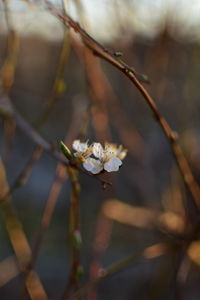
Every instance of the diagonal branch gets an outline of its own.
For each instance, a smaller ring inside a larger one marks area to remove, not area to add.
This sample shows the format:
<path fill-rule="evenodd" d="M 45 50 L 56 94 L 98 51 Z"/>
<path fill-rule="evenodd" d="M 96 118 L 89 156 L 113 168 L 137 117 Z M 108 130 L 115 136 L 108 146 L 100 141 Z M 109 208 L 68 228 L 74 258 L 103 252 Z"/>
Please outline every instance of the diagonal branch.
<path fill-rule="evenodd" d="M 24 232 L 23 227 L 14 209 L 10 198 L 2 198 L 6 195 L 8 195 L 9 188 L 7 182 L 5 170 L 2 160 L 0 159 L 1 186 L 0 194 L 0 198 L 3 199 L 0 204 L 0 210 L 4 219 L 5 225 L 9 238 L 11 244 L 17 260 L 18 266 L 20 270 L 24 275 L 25 271 L 25 267 L 28 260 L 29 261 L 32 255 L 30 246 L 26 236 Z M 31 299 L 34 300 L 38 299 L 45 300 L 48 298 L 41 282 L 36 272 L 33 271 L 29 277 L 26 282 L 26 288 L 28 292 Z"/>
<path fill-rule="evenodd" d="M 97 180 L 102 184 L 103 188 L 108 186 L 112 184 L 110 183 L 105 180 L 99 176 L 97 175 L 94 176 L 93 174 L 88 172 L 82 168 L 78 166 L 78 165 L 66 160 L 62 155 L 61 153 L 56 150 L 55 151 L 55 146 L 44 139 L 21 115 L 15 108 L 10 99 L 7 95 L 0 90 L 0 115 L 4 118 L 12 118 L 16 121 L 16 125 L 38 146 L 55 158 L 58 162 L 62 163 L 65 166 L 70 166 L 91 177 Z"/>
<path fill-rule="evenodd" d="M 109 277 L 109 278 L 123 270 L 132 263 L 136 261 L 138 259 L 143 259 L 145 260 L 154 259 L 161 256 L 165 255 L 171 251 L 170 246 L 163 243 L 158 243 L 144 249 L 143 251 L 140 250 L 137 252 L 120 260 L 108 267 L 104 269 L 99 270 L 98 278 L 94 278 L 78 290 L 69 298 L 67 299 L 71 300 L 75 300 L 79 298 L 77 297 L 84 296 L 93 287 L 97 285 L 102 281 Z"/>
<path fill-rule="evenodd" d="M 102 46 L 100 43 L 93 38 L 76 22 L 68 15 L 65 15 L 48 1 L 46 0 L 47 9 L 56 17 L 67 26 L 68 26 L 74 29 L 74 31 L 80 35 L 86 47 L 88 47 L 93 53 L 106 61 L 111 64 L 118 69 L 134 84 L 141 94 L 145 100 L 147 104 L 151 110 L 156 120 L 160 126 L 168 141 L 170 145 L 178 166 L 183 178 L 186 185 L 191 194 L 194 201 L 195 206 L 200 210 L 200 188 L 195 179 L 193 175 L 189 165 L 178 143 L 178 138 L 177 134 L 173 131 L 166 120 L 162 115 L 159 110 L 155 102 L 148 92 L 137 78 L 137 75 L 134 70 L 121 60 L 117 59 L 114 52 L 110 51 Z"/>

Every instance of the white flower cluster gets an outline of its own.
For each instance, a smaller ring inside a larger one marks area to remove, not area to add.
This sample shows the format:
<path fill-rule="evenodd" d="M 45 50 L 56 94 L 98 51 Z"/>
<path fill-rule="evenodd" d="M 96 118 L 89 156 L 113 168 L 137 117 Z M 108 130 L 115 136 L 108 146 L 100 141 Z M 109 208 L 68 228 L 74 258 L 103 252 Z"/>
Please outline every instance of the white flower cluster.
<path fill-rule="evenodd" d="M 83 164 L 83 166 L 85 169 L 93 174 L 97 174 L 101 172 L 103 169 L 108 172 L 118 171 L 120 166 L 122 165 L 122 161 L 125 157 L 127 153 L 127 150 L 123 149 L 122 145 L 118 147 L 114 144 L 106 143 L 104 148 L 100 143 L 94 143 L 90 145 L 88 145 L 88 141 L 84 143 L 79 140 L 75 140 L 72 145 L 72 146 L 75 151 L 74 156 L 80 160 Z"/>

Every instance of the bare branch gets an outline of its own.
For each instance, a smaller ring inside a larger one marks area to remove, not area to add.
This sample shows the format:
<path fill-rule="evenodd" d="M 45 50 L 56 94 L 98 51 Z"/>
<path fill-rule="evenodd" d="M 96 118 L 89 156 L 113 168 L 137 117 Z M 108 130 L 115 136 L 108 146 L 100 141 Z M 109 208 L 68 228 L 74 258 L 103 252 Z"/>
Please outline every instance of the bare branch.
<path fill-rule="evenodd" d="M 115 57 L 114 52 L 112 52 L 103 47 L 101 44 L 92 37 L 76 22 L 68 15 L 64 15 L 61 11 L 54 7 L 49 1 L 45 1 L 48 10 L 62 22 L 67 26 L 73 28 L 76 33 L 80 34 L 84 44 L 92 51 L 94 55 L 97 55 L 120 70 L 125 76 L 127 76 L 139 91 L 145 100 L 152 112 L 154 117 L 162 129 L 163 132 L 168 140 L 180 171 L 186 185 L 192 196 L 195 205 L 200 211 L 200 188 L 195 179 L 193 175 L 189 165 L 178 143 L 178 138 L 177 134 L 173 131 L 166 120 L 162 115 L 159 110 L 155 102 L 141 83 L 137 78 L 137 76 L 134 71 L 134 70 L 121 60 L 119 60 Z"/>

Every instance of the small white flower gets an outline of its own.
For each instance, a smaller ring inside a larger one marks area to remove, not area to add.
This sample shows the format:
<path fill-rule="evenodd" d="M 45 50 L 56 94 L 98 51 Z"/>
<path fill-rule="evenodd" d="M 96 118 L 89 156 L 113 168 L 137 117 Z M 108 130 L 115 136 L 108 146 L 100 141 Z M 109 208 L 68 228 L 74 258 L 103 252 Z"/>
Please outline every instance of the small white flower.
<path fill-rule="evenodd" d="M 84 162 L 86 158 L 87 159 L 92 153 L 92 151 L 91 146 L 88 146 L 88 142 L 83 143 L 79 140 L 75 140 L 72 145 L 72 147 L 76 152 L 75 151 L 74 156 L 78 158 L 82 161 Z"/>
<path fill-rule="evenodd" d="M 125 158 L 126 154 L 127 151 L 125 149 L 124 151 L 121 145 L 118 149 L 117 146 L 114 144 L 105 143 L 105 150 L 100 143 L 94 143 L 92 149 L 92 151 L 93 155 L 99 160 L 95 160 L 97 161 L 99 166 L 99 170 L 101 170 L 103 169 L 107 171 L 107 172 L 111 172 L 118 171 L 120 166 L 122 165 L 122 161 L 121 160 Z M 99 173 L 101 171 L 97 172 Z M 101 165 L 101 169 L 100 167 Z"/>
<path fill-rule="evenodd" d="M 103 146 L 99 143 L 94 143 L 90 146 L 88 146 L 88 142 L 84 143 L 80 142 L 80 140 L 75 140 L 72 146 L 75 151 L 74 156 L 78 158 L 82 162 L 85 169 L 93 174 L 97 174 L 101 172 L 103 169 L 108 172 L 111 172 L 118 171 L 120 166 L 122 165 L 122 161 L 125 157 L 127 152 L 121 145 L 118 148 L 115 144 L 105 143 L 104 149 Z M 90 156 L 93 155 L 93 157 Z"/>

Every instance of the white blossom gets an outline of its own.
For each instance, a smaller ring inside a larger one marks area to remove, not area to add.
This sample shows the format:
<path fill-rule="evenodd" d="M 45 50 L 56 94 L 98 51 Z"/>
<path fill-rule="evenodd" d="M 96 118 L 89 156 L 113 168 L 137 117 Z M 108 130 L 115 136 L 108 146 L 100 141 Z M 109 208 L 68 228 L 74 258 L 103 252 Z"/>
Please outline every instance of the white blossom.
<path fill-rule="evenodd" d="M 94 160 L 89 160 L 87 166 L 87 167 L 91 168 L 91 172 L 94 174 L 100 173 L 99 172 L 104 169 L 105 171 L 110 172 L 118 171 L 120 166 L 122 165 L 122 159 L 124 159 L 126 155 L 127 150 L 123 150 L 122 146 L 121 145 L 118 149 L 115 144 L 111 144 L 107 143 L 105 144 L 105 148 L 99 143 L 94 143 L 92 148 L 92 152 L 95 158 L 97 158 L 94 163 Z M 94 164 L 99 164 L 97 168 L 91 166 Z M 92 172 L 95 170 L 96 173 Z"/>
<path fill-rule="evenodd" d="M 122 161 L 121 160 L 125 158 L 127 150 L 123 150 L 122 146 L 117 147 L 115 144 L 111 144 L 107 143 L 105 145 L 105 149 L 103 149 L 102 145 L 99 143 L 94 143 L 93 146 L 92 151 L 94 156 L 99 159 L 99 160 L 102 164 L 105 171 L 106 170 L 108 172 L 118 171 L 120 166 L 122 165 Z"/>
<path fill-rule="evenodd" d="M 76 152 L 75 151 L 74 156 L 78 158 L 83 162 L 92 154 L 92 151 L 91 146 L 88 146 L 88 141 L 84 143 L 85 142 L 80 142 L 80 140 L 75 140 L 72 145 L 72 147 Z"/>
<path fill-rule="evenodd" d="M 118 147 L 114 144 L 109 143 L 105 143 L 105 147 L 104 147 L 99 143 L 93 143 L 93 144 L 89 146 L 87 142 L 80 142 L 80 140 L 75 140 L 72 146 L 75 151 L 74 156 L 79 159 L 83 164 L 83 166 L 85 169 L 93 174 L 97 174 L 101 172 L 103 169 L 108 172 L 111 172 L 118 171 L 120 166 L 122 165 L 122 161 L 125 157 L 127 152 L 121 145 Z"/>

